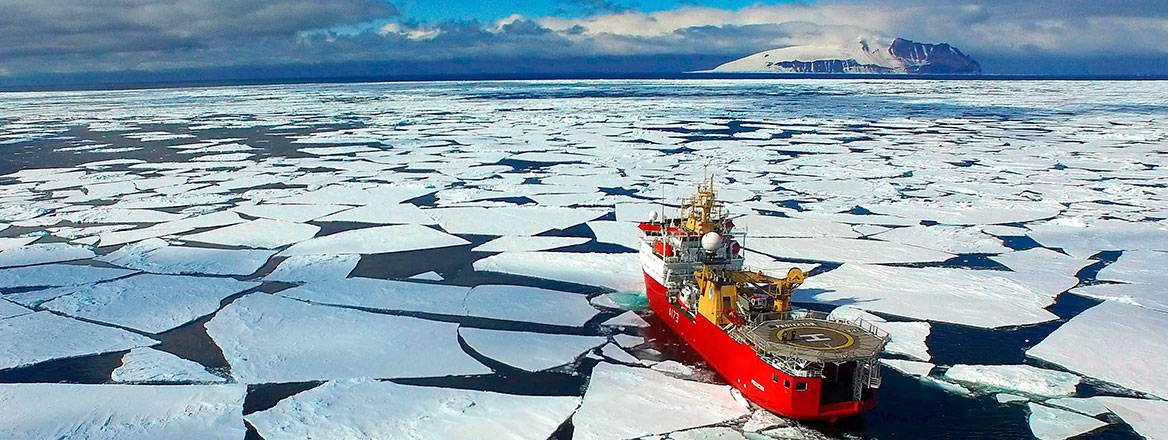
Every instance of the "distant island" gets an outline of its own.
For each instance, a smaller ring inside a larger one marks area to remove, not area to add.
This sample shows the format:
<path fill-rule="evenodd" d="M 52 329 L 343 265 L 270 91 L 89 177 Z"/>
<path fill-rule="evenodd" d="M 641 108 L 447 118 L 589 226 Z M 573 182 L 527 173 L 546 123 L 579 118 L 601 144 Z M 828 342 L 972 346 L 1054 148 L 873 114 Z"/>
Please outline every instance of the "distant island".
<path fill-rule="evenodd" d="M 854 40 L 840 44 L 827 43 L 791 46 L 759 52 L 718 66 L 711 72 L 774 73 L 810 73 L 905 74 L 981 74 L 981 68 L 978 62 L 951 45 L 944 43 L 936 44 L 920 43 L 901 38 L 890 39 L 881 37 L 859 37 Z"/>

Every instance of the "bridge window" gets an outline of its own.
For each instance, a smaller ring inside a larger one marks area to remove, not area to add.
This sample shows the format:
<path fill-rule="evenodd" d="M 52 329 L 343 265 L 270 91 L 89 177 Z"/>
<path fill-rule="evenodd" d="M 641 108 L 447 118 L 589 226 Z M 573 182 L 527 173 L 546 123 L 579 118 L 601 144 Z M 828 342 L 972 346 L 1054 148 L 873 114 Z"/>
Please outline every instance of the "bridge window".
<path fill-rule="evenodd" d="M 777 383 L 778 381 L 778 377 L 777 373 L 773 373 L 772 376 L 772 378 L 773 382 Z"/>
<path fill-rule="evenodd" d="M 807 391 L 808 387 L 808 383 L 797 383 L 795 387 L 796 391 Z"/>
<path fill-rule="evenodd" d="M 791 384 L 790 380 L 785 379 L 784 382 L 784 388 L 789 389 L 791 385 Z"/>

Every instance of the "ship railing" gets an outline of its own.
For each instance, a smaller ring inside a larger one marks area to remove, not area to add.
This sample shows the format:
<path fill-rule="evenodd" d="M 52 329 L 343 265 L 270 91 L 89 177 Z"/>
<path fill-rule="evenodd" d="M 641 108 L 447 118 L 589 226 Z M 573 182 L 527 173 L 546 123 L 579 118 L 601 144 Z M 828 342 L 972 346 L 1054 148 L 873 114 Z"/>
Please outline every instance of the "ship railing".
<path fill-rule="evenodd" d="M 873 323 L 859 317 L 844 318 L 832 315 L 828 313 L 811 310 L 802 309 L 793 311 L 789 315 L 791 319 L 802 319 L 806 318 L 823 320 L 831 322 L 853 325 L 887 343 L 890 341 L 890 334 L 878 327 Z"/>

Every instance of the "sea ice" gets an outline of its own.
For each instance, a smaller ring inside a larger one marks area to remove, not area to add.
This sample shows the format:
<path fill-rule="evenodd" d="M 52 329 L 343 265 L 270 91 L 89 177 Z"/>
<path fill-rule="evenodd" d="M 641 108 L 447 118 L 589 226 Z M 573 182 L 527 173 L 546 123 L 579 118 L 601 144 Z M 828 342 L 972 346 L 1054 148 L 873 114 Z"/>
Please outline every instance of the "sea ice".
<path fill-rule="evenodd" d="M 960 227 L 940 225 L 928 226 L 919 225 L 908 227 L 891 229 L 873 236 L 875 239 L 936 250 L 954 254 L 975 253 L 997 253 L 1010 252 L 1011 249 L 1005 246 L 1000 239 L 981 232 L 979 228 L 973 227 Z"/>
<path fill-rule="evenodd" d="M 443 281 L 446 279 L 434 271 L 427 271 L 427 272 L 416 274 L 412 276 L 408 277 L 408 279 L 418 280 L 433 281 Z"/>
<path fill-rule="evenodd" d="M 1028 404 L 1030 429 L 1036 438 L 1040 440 L 1061 440 L 1081 435 L 1096 430 L 1108 424 L 1092 417 L 1031 402 Z"/>
<path fill-rule="evenodd" d="M 674 360 L 666 360 L 652 365 L 650 368 L 654 370 L 659 371 L 677 376 L 692 376 L 694 372 L 692 368 Z"/>
<path fill-rule="evenodd" d="M 849 320 L 858 319 L 868 322 L 889 335 L 890 339 L 883 352 L 891 354 L 902 354 L 921 361 L 931 360 L 926 343 L 927 336 L 931 333 L 931 324 L 924 322 L 890 322 L 852 306 L 839 306 L 830 313 L 831 318 Z"/>
<path fill-rule="evenodd" d="M 578 440 L 622 439 L 640 437 L 719 423 L 748 415 L 749 408 L 734 398 L 728 386 L 702 383 L 674 378 L 646 368 L 627 367 L 601 362 L 594 369 L 583 402 L 573 417 L 574 438 Z"/>
<path fill-rule="evenodd" d="M 259 286 L 258 282 L 246 282 L 225 278 L 141 274 L 121 279 L 82 287 L 66 288 L 71 291 L 42 304 L 43 308 L 74 317 L 116 325 L 149 333 L 158 333 L 171 329 L 218 310 L 221 300 L 232 295 Z"/>
<path fill-rule="evenodd" d="M 649 323 L 642 318 L 634 311 L 630 310 L 608 320 L 603 323 L 604 326 L 613 327 L 625 327 L 642 328 L 649 327 Z"/>
<path fill-rule="evenodd" d="M 1080 280 L 1075 276 L 1081 269 L 1096 262 L 1085 258 L 1077 258 L 1045 248 L 1033 248 L 1027 250 L 1001 254 L 990 258 L 1010 268 L 1013 272 L 1004 275 L 1038 291 L 1043 292 L 1053 297 L 1076 286 Z"/>
<path fill-rule="evenodd" d="M 1027 351 L 1027 355 L 1053 363 L 1084 375 L 1168 399 L 1168 375 L 1147 373 L 1160 369 L 1163 359 L 1168 359 L 1168 341 L 1163 337 L 1168 330 L 1168 314 L 1141 307 L 1110 301 L 1105 301 L 1077 315 L 1062 325 L 1041 342 Z"/>
<path fill-rule="evenodd" d="M 601 354 L 613 360 L 629 364 L 636 364 L 640 363 L 640 360 L 627 352 L 617 345 L 611 344 L 607 344 L 601 349 Z"/>
<path fill-rule="evenodd" d="M 710 427 L 670 433 L 667 437 L 670 440 L 747 440 L 742 434 L 730 428 L 724 427 Z"/>
<path fill-rule="evenodd" d="M 631 249 L 637 248 L 641 236 L 641 232 L 636 223 L 632 222 L 604 221 L 590 221 L 585 224 L 592 230 L 597 242 L 621 245 Z"/>
<path fill-rule="evenodd" d="M 407 224 L 348 230 L 324 236 L 317 237 L 291 246 L 280 254 L 284 256 L 326 254 L 374 254 L 399 252 L 465 245 L 471 243 L 458 237 L 421 225 Z"/>
<path fill-rule="evenodd" d="M 346 222 L 376 224 L 410 224 L 433 225 L 438 223 L 423 210 L 412 204 L 406 203 L 388 205 L 366 205 L 340 212 L 318 219 L 322 222 Z"/>
<path fill-rule="evenodd" d="M 126 276 L 138 272 L 133 270 L 69 264 L 49 264 L 45 265 L 0 269 L 0 288 L 44 287 L 67 286 L 92 283 Z"/>
<path fill-rule="evenodd" d="M 460 316 L 465 313 L 464 304 L 470 288 L 457 286 L 355 277 L 342 279 L 312 282 L 278 292 L 278 295 L 321 304 L 398 311 L 420 312 Z"/>
<path fill-rule="evenodd" d="M 1024 402 L 1028 402 L 1030 399 L 1026 397 L 1013 394 L 1005 393 L 996 393 L 995 396 L 995 400 L 999 403 L 1007 403 Z"/>
<path fill-rule="evenodd" d="M 1168 419 L 1168 401 L 1103 396 L 1092 398 L 1100 400 L 1113 412 L 1129 425 L 1140 435 L 1149 440 L 1161 440 L 1168 439 L 1168 424 L 1163 422 Z"/>
<path fill-rule="evenodd" d="M 259 250 L 235 250 L 182 246 L 174 246 L 161 239 L 155 238 L 124 246 L 109 254 L 96 258 L 98 260 L 124 267 L 162 274 L 250 275 L 262 267 L 275 252 Z"/>
<path fill-rule="evenodd" d="M 1164 286 L 1168 285 L 1168 274 L 1162 269 L 1168 266 L 1168 252 L 1154 251 L 1124 251 L 1118 260 L 1101 269 L 1096 276 L 1098 280 L 1119 282 L 1114 284 L 1102 283 L 1075 288 L 1071 292 L 1082 295 L 1102 299 L 1107 299 L 1137 305 L 1168 313 L 1168 296 Z"/>
<path fill-rule="evenodd" d="M 70 384 L 2 384 L 0 388 L 0 402 L 6 402 L 5 411 L 0 411 L 0 437 L 8 439 L 97 439 L 148 440 L 176 438 L 221 439 L 240 439 L 246 434 L 242 411 L 246 387 L 241 385 L 92 385 Z"/>
<path fill-rule="evenodd" d="M 0 370 L 30 365 L 50 360 L 113 352 L 157 344 L 153 339 L 123 330 L 84 322 L 56 315 L 47 311 L 40 311 L 0 320 Z"/>
<path fill-rule="evenodd" d="M 575 237 L 543 236 L 502 236 L 498 238 L 490 241 L 471 249 L 472 251 L 483 252 L 514 252 L 537 251 L 553 249 L 577 245 L 589 242 L 588 238 Z"/>
<path fill-rule="evenodd" d="M 1088 256 L 1100 251 L 1117 250 L 1131 251 L 1136 250 L 1168 250 L 1168 226 L 1149 222 L 1130 222 L 1118 220 L 1105 220 L 1086 224 L 1054 221 L 1030 226 L 1031 231 L 1027 235 L 1048 248 L 1062 248 L 1072 255 Z"/>
<path fill-rule="evenodd" d="M 963 204 L 907 201 L 863 206 L 872 212 L 912 219 L 932 221 L 947 225 L 981 225 L 1018 223 L 1055 217 L 1061 212 L 1061 207 L 1055 204 L 1023 203 L 1016 202 L 1012 203 L 1001 202 L 972 204 Z"/>
<path fill-rule="evenodd" d="M 463 327 L 458 332 L 471 348 L 486 357 L 523 370 L 535 372 L 571 363 L 579 356 L 607 342 L 607 338 L 598 336 L 565 335 L 512 331 L 493 330 Z"/>
<path fill-rule="evenodd" d="M 588 209 L 534 206 L 497 206 L 492 208 L 474 207 L 460 207 L 429 209 L 423 211 L 435 218 L 445 231 L 455 234 L 492 235 L 533 235 L 553 229 L 564 229 L 604 216 L 606 211 Z"/>
<path fill-rule="evenodd" d="M 457 324 L 311 304 L 268 294 L 254 293 L 232 302 L 205 324 L 208 334 L 221 349 L 231 368 L 232 377 L 242 383 L 276 383 L 363 377 L 395 378 L 482 374 L 491 372 L 460 349 L 457 340 Z"/>
<path fill-rule="evenodd" d="M 582 326 L 599 312 L 590 305 L 587 296 L 580 294 L 532 287 L 505 285 L 478 285 L 466 293 L 465 309 L 468 316 L 554 325 L 578 327 Z"/>
<path fill-rule="evenodd" d="M 859 239 L 832 237 L 802 238 L 749 238 L 745 244 L 748 249 L 776 258 L 851 263 L 898 263 L 939 262 L 953 258 L 953 254 L 921 247 L 870 239 Z"/>
<path fill-rule="evenodd" d="M 592 253 L 550 252 L 505 252 L 475 261 L 473 266 L 476 271 L 497 272 L 610 288 L 619 291 L 643 290 L 643 276 L 640 270 L 640 261 L 637 253 Z"/>
<path fill-rule="evenodd" d="M 936 365 L 926 362 L 911 361 L 894 359 L 881 359 L 880 362 L 895 370 L 911 376 L 923 377 L 928 375 Z"/>
<path fill-rule="evenodd" d="M 1103 401 L 1096 397 L 1086 398 L 1067 397 L 1065 398 L 1049 399 L 1042 403 L 1046 405 L 1068 409 L 1089 416 L 1098 416 L 1110 412 L 1106 405 Z"/>
<path fill-rule="evenodd" d="M 199 228 L 222 226 L 238 223 L 246 221 L 234 212 L 224 211 L 186 218 L 176 221 L 159 224 L 145 228 L 123 231 L 114 231 L 100 234 L 100 246 L 110 246 L 140 241 L 146 239 L 187 232 Z"/>
<path fill-rule="evenodd" d="M 795 292 L 794 299 L 798 302 L 823 302 L 842 305 L 850 305 L 872 311 L 927 320 L 990 328 L 1031 324 L 1054 320 L 1058 317 L 1044 308 L 1053 303 L 1053 298 L 1007 277 L 1000 271 L 939 268 L 920 268 L 851 264 L 845 264 L 837 269 L 808 278 L 802 287 Z"/>
<path fill-rule="evenodd" d="M 201 365 L 195 362 L 181 358 L 170 353 L 150 348 L 134 348 L 122 357 L 122 364 L 112 372 L 112 381 L 123 383 L 159 383 L 176 384 L 225 383 L 226 379 L 210 373 Z"/>
<path fill-rule="evenodd" d="M 351 208 L 347 206 L 335 205 L 312 205 L 290 204 L 260 204 L 258 205 L 251 205 L 237 206 L 231 210 L 253 217 L 264 218 L 299 223 L 315 220 Z"/>
<path fill-rule="evenodd" d="M 273 249 L 310 239 L 319 231 L 320 227 L 308 224 L 268 219 L 259 219 L 251 221 L 232 225 L 195 234 L 182 236 L 181 240 L 229 246 L 238 246 L 254 248 Z"/>
<path fill-rule="evenodd" d="M 360 260 L 360 255 L 296 255 L 285 259 L 268 275 L 264 277 L 265 281 L 302 282 L 337 280 L 347 278 L 349 274 L 358 264 Z"/>
<path fill-rule="evenodd" d="M 94 257 L 95 253 L 87 248 L 63 243 L 47 243 L 43 244 L 36 244 L 0 250 L 0 268 L 41 264 L 84 259 Z"/>
<path fill-rule="evenodd" d="M 6 301 L 0 300 L 0 319 L 3 319 L 25 314 L 32 313 L 32 311 L 15 303 Z"/>
<path fill-rule="evenodd" d="M 0 238 L 0 251 L 23 247 L 24 246 L 36 241 L 42 237 L 38 236 L 30 236 L 28 237 L 22 237 Z M 1 231 L 4 228 L 0 228 Z"/>
<path fill-rule="evenodd" d="M 1074 395 L 1081 378 L 1071 373 L 1042 369 L 1027 365 L 954 365 L 945 372 L 944 379 L 971 386 L 1041 397 L 1058 397 Z"/>
<path fill-rule="evenodd" d="M 401 385 L 391 382 L 365 379 L 331 381 L 283 400 L 271 409 L 244 416 L 263 438 L 270 440 L 320 438 L 439 439 L 491 439 L 542 440 L 550 437 L 574 411 L 581 400 L 577 397 L 523 396 L 481 391 Z"/>
<path fill-rule="evenodd" d="M 735 227 L 735 231 L 746 232 L 748 244 L 756 237 L 831 237 L 858 238 L 859 234 L 855 232 L 849 224 L 833 222 L 828 220 L 796 218 L 758 215 L 748 215 L 733 220 Z"/>

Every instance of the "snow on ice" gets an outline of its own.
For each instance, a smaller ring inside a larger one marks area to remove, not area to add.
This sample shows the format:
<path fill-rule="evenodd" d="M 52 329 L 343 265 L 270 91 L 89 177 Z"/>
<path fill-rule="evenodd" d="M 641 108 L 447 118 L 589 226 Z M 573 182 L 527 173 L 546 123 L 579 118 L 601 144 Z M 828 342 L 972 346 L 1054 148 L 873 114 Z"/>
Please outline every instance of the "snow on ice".
<path fill-rule="evenodd" d="M 734 398 L 730 386 L 701 383 L 674 378 L 648 368 L 628 367 L 601 362 L 595 367 L 581 406 L 573 417 L 575 429 L 573 437 L 578 440 L 590 440 L 634 438 L 719 423 L 748 415 L 750 409 Z M 627 390 L 638 390 L 634 394 Z"/>
<path fill-rule="evenodd" d="M 258 219 L 249 222 L 236 224 L 191 235 L 182 236 L 182 240 L 228 246 L 236 246 L 267 249 L 273 249 L 306 240 L 313 237 L 319 231 L 321 227 L 302 223 L 295 223 L 282 220 Z"/>
<path fill-rule="evenodd" d="M 208 334 L 221 349 L 231 368 L 232 377 L 242 383 L 263 383 L 290 382 L 359 377 L 395 378 L 482 374 L 491 372 L 460 349 L 457 340 L 457 324 L 311 304 L 267 294 L 255 292 L 231 303 L 205 324 Z"/>
<path fill-rule="evenodd" d="M 1080 381 L 1080 377 L 1069 373 L 1038 368 L 1027 365 L 959 365 L 951 366 L 943 375 L 946 380 L 976 387 L 1043 397 L 1073 396 Z"/>
<path fill-rule="evenodd" d="M 1092 398 L 1102 401 L 1104 405 L 1128 424 L 1140 435 L 1149 440 L 1161 440 L 1168 439 L 1168 425 L 1163 422 L 1168 419 L 1168 401 L 1158 400 L 1150 400 L 1130 398 L 1101 396 Z"/>
<path fill-rule="evenodd" d="M 554 325 L 578 327 L 582 326 L 599 312 L 590 305 L 587 296 L 580 294 L 533 287 L 505 285 L 478 285 L 466 293 L 465 309 L 468 316 Z"/>
<path fill-rule="evenodd" d="M 561 252 L 505 252 L 475 261 L 473 265 L 476 271 L 505 273 L 609 288 L 618 291 L 627 291 L 643 289 L 643 277 L 639 270 L 640 261 L 637 253 L 583 253 Z"/>
<path fill-rule="evenodd" d="M 246 434 L 242 413 L 246 387 L 242 385 L 90 385 L 68 384 L 1 384 L 0 389 L 0 402 L 6 402 L 4 411 L 0 411 L 0 437 L 10 439 L 82 438 L 87 439 L 150 440 L 170 438 L 241 439 Z"/>
<path fill-rule="evenodd" d="M 160 274 L 250 275 L 262 267 L 275 252 L 259 250 L 234 250 L 172 245 L 161 239 L 155 238 L 124 246 L 109 254 L 98 257 L 97 260 L 124 267 Z"/>
<path fill-rule="evenodd" d="M 155 345 L 158 341 L 123 330 L 84 322 L 69 318 L 59 316 L 47 311 L 41 311 L 8 318 L 0 319 L 0 370 L 30 365 L 50 360 L 114 352 L 140 347 Z"/>
<path fill-rule="evenodd" d="M 143 347 L 133 349 L 122 357 L 122 364 L 112 372 L 111 381 L 125 383 L 157 383 L 180 384 L 225 383 L 226 379 L 210 373 L 200 364 L 163 351 Z"/>
<path fill-rule="evenodd" d="M 469 244 L 466 240 L 422 225 L 408 224 L 402 225 L 383 226 L 349 230 L 314 238 L 295 244 L 280 254 L 284 256 L 324 254 L 377 254 L 439 248 Z"/>
<path fill-rule="evenodd" d="M 361 378 L 331 381 L 283 400 L 271 409 L 244 416 L 266 440 L 322 438 L 442 439 L 490 439 L 545 440 L 575 411 L 580 399 L 576 397 L 523 396 L 480 391 L 401 385 L 391 382 Z"/>
<path fill-rule="evenodd" d="M 319 304 L 368 308 L 383 310 L 421 312 L 461 316 L 464 312 L 467 293 L 472 289 L 465 287 L 413 282 L 364 278 L 348 278 L 336 280 L 312 282 L 278 292 L 279 295 Z"/>
<path fill-rule="evenodd" d="M 1092 417 L 1031 402 L 1027 405 L 1030 413 L 1029 422 L 1031 431 L 1038 440 L 1062 440 L 1084 434 L 1106 426 L 1106 423 Z"/>
<path fill-rule="evenodd" d="M 301 282 L 337 280 L 347 278 L 349 274 L 357 265 L 360 259 L 360 255 L 297 255 L 286 258 L 268 275 L 263 278 L 267 281 Z"/>
<path fill-rule="evenodd" d="M 95 256 L 94 252 L 86 248 L 65 243 L 47 243 L 43 244 L 36 244 L 0 250 L 0 268 L 41 264 L 86 259 Z"/>
<path fill-rule="evenodd" d="M 486 357 L 517 368 L 533 372 L 547 369 L 571 363 L 579 356 L 607 342 L 607 338 L 598 336 L 563 335 L 527 332 L 492 330 L 464 327 L 459 330 L 459 334 L 471 348 Z"/>
<path fill-rule="evenodd" d="M 0 288 L 44 287 L 67 286 L 86 284 L 123 277 L 139 271 L 132 270 L 69 264 L 49 264 L 45 265 L 0 269 Z"/>

